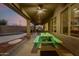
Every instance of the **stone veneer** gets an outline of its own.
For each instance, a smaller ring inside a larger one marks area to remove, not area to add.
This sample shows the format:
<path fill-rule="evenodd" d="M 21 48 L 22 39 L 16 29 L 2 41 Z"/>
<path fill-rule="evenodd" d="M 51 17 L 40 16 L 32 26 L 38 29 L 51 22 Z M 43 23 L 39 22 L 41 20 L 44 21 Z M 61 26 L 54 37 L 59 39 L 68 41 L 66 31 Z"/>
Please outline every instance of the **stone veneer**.
<path fill-rule="evenodd" d="M 24 26 L 0 26 L 0 33 L 10 33 L 21 32 L 25 32 L 26 31 L 26 27 Z"/>

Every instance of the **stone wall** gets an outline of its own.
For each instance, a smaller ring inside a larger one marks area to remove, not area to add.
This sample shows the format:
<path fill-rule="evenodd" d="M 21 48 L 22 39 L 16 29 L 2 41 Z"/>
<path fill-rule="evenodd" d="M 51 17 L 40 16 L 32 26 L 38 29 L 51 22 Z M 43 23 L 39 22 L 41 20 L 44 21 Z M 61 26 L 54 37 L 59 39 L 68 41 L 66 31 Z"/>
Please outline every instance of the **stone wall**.
<path fill-rule="evenodd" d="M 10 33 L 21 32 L 25 32 L 26 31 L 26 27 L 20 26 L 0 26 L 0 33 Z"/>

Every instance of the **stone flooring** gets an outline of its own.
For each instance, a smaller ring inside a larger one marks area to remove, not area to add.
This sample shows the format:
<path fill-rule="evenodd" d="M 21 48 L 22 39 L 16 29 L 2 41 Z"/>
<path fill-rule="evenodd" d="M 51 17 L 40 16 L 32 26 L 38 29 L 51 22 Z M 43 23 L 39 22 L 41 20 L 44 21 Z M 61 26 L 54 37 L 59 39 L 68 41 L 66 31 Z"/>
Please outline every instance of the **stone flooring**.
<path fill-rule="evenodd" d="M 41 49 L 38 49 L 36 53 L 33 52 L 33 48 L 34 48 L 34 42 L 33 42 L 35 38 L 38 35 L 35 33 L 33 33 L 30 39 L 25 38 L 27 40 L 23 42 L 23 44 L 21 46 L 15 49 L 10 55 L 10 56 L 40 56 L 40 51 Z M 63 49 L 63 47 L 60 49 L 61 51 L 59 51 L 59 49 L 57 50 L 57 53 L 59 53 L 60 54 L 61 53 L 61 55 L 60 56 L 67 56 L 68 55 L 68 56 L 72 56 L 72 54 L 67 51 L 65 49 Z M 63 52 L 62 51 L 63 51 Z M 62 52 L 62 53 L 61 52 Z M 65 53 L 64 53 L 65 52 Z"/>
<path fill-rule="evenodd" d="M 37 34 L 35 32 L 31 37 L 31 38 L 26 41 L 18 48 L 9 55 L 14 56 L 39 56 L 40 55 L 40 51 L 39 50 L 35 53 L 32 53 L 33 46 L 34 42 L 33 42 L 35 37 L 36 37 Z"/>

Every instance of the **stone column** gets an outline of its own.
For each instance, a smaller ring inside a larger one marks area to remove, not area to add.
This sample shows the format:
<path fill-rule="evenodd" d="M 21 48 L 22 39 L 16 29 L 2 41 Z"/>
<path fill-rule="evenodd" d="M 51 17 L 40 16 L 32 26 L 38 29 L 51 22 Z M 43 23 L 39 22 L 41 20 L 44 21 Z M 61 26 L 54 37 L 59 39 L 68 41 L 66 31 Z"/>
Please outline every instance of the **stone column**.
<path fill-rule="evenodd" d="M 45 31 L 45 24 L 43 24 L 43 31 Z"/>
<path fill-rule="evenodd" d="M 48 30 L 51 34 L 52 32 L 52 24 L 51 20 L 49 20 L 48 25 Z"/>
<path fill-rule="evenodd" d="M 48 23 L 45 23 L 44 27 L 44 31 L 48 31 Z"/>
<path fill-rule="evenodd" d="M 30 38 L 31 36 L 31 31 L 30 24 L 30 20 L 27 20 L 27 38 Z"/>

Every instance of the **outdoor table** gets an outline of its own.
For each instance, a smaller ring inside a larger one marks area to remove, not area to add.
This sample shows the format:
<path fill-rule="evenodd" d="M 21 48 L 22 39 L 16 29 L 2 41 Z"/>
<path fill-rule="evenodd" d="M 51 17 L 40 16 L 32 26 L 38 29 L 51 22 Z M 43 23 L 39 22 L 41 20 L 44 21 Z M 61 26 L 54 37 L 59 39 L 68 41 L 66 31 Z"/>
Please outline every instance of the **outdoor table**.
<path fill-rule="evenodd" d="M 61 42 L 61 40 L 60 40 L 56 37 L 53 35 L 47 32 L 46 33 L 42 33 L 35 38 L 34 42 L 34 46 L 37 48 L 39 48 L 42 42 L 43 43 L 53 43 L 51 44 L 55 46 L 53 47 L 58 47 L 58 46 Z"/>

